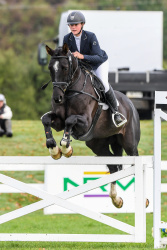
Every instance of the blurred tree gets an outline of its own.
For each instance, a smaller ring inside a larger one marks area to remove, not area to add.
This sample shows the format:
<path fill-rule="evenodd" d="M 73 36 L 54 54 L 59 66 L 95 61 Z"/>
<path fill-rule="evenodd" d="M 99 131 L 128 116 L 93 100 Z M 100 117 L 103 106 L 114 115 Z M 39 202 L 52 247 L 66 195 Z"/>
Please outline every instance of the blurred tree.
<path fill-rule="evenodd" d="M 37 0 L 34 5 L 30 5 L 30 1 L 21 1 L 19 6 L 17 0 L 17 7 L 14 1 L 8 1 L 9 7 L 0 9 L 1 17 L 0 28 L 3 32 L 0 32 L 0 45 L 2 53 L 0 55 L 0 92 L 4 93 L 7 99 L 9 105 L 12 109 L 14 114 L 13 119 L 39 119 L 42 114 L 50 110 L 51 104 L 51 97 L 52 89 L 48 87 L 45 91 L 42 91 L 40 87 L 49 79 L 49 75 L 42 72 L 37 62 L 37 47 L 39 43 L 46 39 L 55 37 L 57 32 L 54 30 L 58 28 L 58 22 L 54 23 L 57 19 L 56 12 L 57 12 L 56 7 L 52 8 L 46 1 L 42 1 L 44 5 L 41 5 L 41 0 L 37 9 Z M 54 1 L 54 6 L 55 5 L 57 1 Z"/>
<path fill-rule="evenodd" d="M 25 65 L 23 63 L 24 59 L 20 60 L 12 49 L 9 49 L 5 51 L 2 51 L 0 59 L 0 92 L 4 94 L 7 100 L 8 105 L 10 106 L 13 112 L 13 115 L 14 119 L 34 119 L 37 117 L 37 113 L 35 108 L 34 108 L 36 104 L 35 101 L 34 94 L 35 96 L 35 91 L 32 85 L 30 83 L 29 85 L 29 80 L 27 76 L 27 69 Z"/>

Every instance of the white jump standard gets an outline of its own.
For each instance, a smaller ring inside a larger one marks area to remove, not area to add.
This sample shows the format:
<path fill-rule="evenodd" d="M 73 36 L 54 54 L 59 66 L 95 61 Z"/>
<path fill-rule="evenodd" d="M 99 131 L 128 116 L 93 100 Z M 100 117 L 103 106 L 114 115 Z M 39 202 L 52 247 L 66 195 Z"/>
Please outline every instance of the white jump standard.
<path fill-rule="evenodd" d="M 155 108 L 154 113 L 155 111 L 154 122 L 154 186 L 154 192 L 153 190 L 154 198 L 154 226 L 153 230 L 154 234 L 154 248 L 161 248 L 166 246 L 167 244 L 167 237 L 161 238 L 161 229 L 163 228 L 167 228 L 167 223 L 162 223 L 161 220 L 161 164 L 161 118 L 167 121 L 167 114 L 160 109 L 156 108 L 157 103 L 158 104 L 167 104 L 167 91 L 156 91 L 155 94 Z"/>

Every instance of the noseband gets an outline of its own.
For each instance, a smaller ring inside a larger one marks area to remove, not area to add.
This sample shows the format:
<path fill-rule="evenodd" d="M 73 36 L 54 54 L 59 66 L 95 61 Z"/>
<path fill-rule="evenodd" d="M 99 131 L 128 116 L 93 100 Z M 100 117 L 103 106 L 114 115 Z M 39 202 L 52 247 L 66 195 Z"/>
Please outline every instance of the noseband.
<path fill-rule="evenodd" d="M 52 59 L 59 59 L 64 58 L 68 60 L 69 68 L 69 70 L 67 82 L 52 82 L 53 86 L 53 88 L 57 87 L 58 88 L 64 93 L 72 82 L 74 76 L 78 68 L 78 60 L 76 60 L 77 62 L 77 66 L 74 72 L 73 71 L 72 57 L 71 55 L 67 56 L 58 56 L 54 55 L 53 57 L 52 55 Z M 63 85 L 63 89 L 62 87 Z"/>

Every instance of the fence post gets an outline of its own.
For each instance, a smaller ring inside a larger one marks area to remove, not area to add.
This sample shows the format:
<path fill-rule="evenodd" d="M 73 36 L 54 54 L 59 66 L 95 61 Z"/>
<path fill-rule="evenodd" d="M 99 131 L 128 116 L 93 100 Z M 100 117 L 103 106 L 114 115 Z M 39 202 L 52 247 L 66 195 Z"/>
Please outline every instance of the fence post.
<path fill-rule="evenodd" d="M 153 230 L 154 236 L 154 248 L 160 248 L 160 241 L 161 237 L 160 232 L 161 210 L 161 124 L 160 109 L 155 109 L 154 120 L 154 172 L 153 189 L 154 198 L 153 196 L 154 202 L 154 212 L 153 216 L 154 222 L 154 226 Z"/>
<path fill-rule="evenodd" d="M 135 160 L 135 212 L 135 241 L 138 242 L 146 242 L 146 210 L 145 212 L 146 207 L 145 188 L 146 188 L 145 183 L 144 173 L 145 174 L 143 163 L 143 158 L 141 157 L 136 157 Z"/>

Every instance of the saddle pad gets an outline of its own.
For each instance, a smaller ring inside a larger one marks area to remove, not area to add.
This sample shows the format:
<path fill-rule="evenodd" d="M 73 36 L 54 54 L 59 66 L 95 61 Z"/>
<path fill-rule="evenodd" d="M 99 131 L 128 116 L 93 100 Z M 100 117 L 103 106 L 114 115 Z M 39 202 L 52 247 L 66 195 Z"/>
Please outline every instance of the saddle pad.
<path fill-rule="evenodd" d="M 102 105 L 102 110 L 106 110 L 110 107 L 105 103 L 100 102 L 99 105 Z M 117 99 L 116 100 L 117 102 L 117 106 L 119 106 L 119 103 Z"/>

